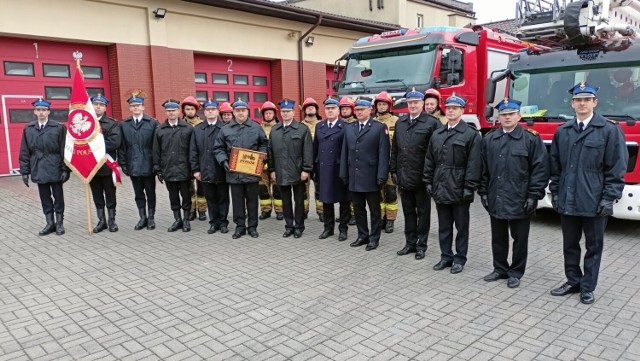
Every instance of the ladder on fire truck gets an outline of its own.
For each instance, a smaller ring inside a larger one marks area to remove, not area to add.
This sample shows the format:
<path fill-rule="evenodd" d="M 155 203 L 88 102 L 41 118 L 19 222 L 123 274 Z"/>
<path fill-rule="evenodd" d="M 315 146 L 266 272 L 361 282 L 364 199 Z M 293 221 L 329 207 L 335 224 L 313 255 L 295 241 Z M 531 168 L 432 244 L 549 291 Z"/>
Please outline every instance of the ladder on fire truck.
<path fill-rule="evenodd" d="M 517 37 L 522 40 L 550 47 L 561 47 L 586 45 L 608 40 L 614 40 L 620 37 L 634 37 L 640 24 L 640 1 L 634 0 L 518 0 L 516 15 L 516 21 L 518 26 Z"/>

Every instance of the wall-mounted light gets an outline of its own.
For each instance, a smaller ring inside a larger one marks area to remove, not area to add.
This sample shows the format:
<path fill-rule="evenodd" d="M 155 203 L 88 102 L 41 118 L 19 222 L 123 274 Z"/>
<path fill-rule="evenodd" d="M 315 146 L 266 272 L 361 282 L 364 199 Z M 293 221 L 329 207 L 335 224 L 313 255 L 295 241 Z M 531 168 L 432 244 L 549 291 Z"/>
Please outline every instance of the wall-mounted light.
<path fill-rule="evenodd" d="M 297 37 L 296 36 L 297 33 L 295 32 L 290 32 L 289 34 L 288 32 L 288 37 L 291 38 Z"/>
<path fill-rule="evenodd" d="M 157 8 L 157 9 L 153 11 L 154 17 L 160 19 L 161 19 L 165 18 L 167 11 L 165 8 Z"/>
<path fill-rule="evenodd" d="M 305 41 L 306 46 L 309 47 L 313 46 L 314 44 L 314 40 L 315 40 L 314 36 L 309 36 Z"/>

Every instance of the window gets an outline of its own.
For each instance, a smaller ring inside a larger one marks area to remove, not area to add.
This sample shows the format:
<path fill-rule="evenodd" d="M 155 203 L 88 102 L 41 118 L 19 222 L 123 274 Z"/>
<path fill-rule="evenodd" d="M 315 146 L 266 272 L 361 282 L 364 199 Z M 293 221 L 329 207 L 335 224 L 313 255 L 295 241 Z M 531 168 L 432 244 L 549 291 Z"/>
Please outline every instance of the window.
<path fill-rule="evenodd" d="M 213 84 L 228 84 L 228 75 L 226 74 L 212 74 L 212 80 Z"/>
<path fill-rule="evenodd" d="M 253 85 L 256 86 L 267 86 L 267 77 L 265 76 L 253 76 Z"/>
<path fill-rule="evenodd" d="M 423 14 L 417 14 L 417 27 L 420 28 L 424 26 L 424 18 Z"/>
<path fill-rule="evenodd" d="M 254 98 L 254 102 L 256 102 L 263 103 L 267 101 L 268 95 L 267 93 L 259 92 L 254 92 L 253 96 Z"/>
<path fill-rule="evenodd" d="M 28 123 L 37 119 L 32 109 L 9 109 L 9 119 L 11 123 Z"/>
<path fill-rule="evenodd" d="M 71 92 L 71 88 L 69 87 L 49 87 L 45 86 L 45 98 L 51 100 L 66 100 L 70 99 Z"/>
<path fill-rule="evenodd" d="M 195 75 L 195 83 L 199 83 L 206 84 L 207 82 L 207 75 L 206 73 L 202 73 L 196 72 Z"/>
<path fill-rule="evenodd" d="M 240 99 L 243 101 L 248 103 L 250 101 L 249 96 L 249 92 L 234 92 L 234 98 L 233 100 L 234 102 Z"/>
<path fill-rule="evenodd" d="M 69 112 L 68 109 L 51 109 L 50 116 L 49 114 L 49 119 L 51 119 L 58 122 L 67 122 L 68 120 L 68 116 Z"/>
<path fill-rule="evenodd" d="M 96 66 L 81 66 L 83 73 L 84 78 L 87 79 L 103 79 L 102 67 Z"/>
<path fill-rule="evenodd" d="M 214 91 L 213 94 L 214 100 L 217 102 L 228 102 L 229 100 L 229 93 L 227 92 Z"/>
<path fill-rule="evenodd" d="M 248 75 L 233 75 L 233 81 L 234 85 L 248 85 Z"/>
<path fill-rule="evenodd" d="M 25 62 L 16 62 L 4 61 L 4 74 L 14 76 L 34 76 L 34 67 L 33 63 Z"/>
<path fill-rule="evenodd" d="M 59 64 L 43 64 L 43 75 L 46 77 L 53 77 L 70 78 L 70 70 L 69 65 Z"/>
<path fill-rule="evenodd" d="M 254 114 L 253 119 L 262 119 L 262 113 L 261 113 L 259 108 L 254 108 Z"/>
<path fill-rule="evenodd" d="M 208 95 L 207 91 L 196 91 L 196 100 L 200 102 L 204 102 L 207 101 L 208 97 Z"/>
<path fill-rule="evenodd" d="M 104 88 L 88 88 L 90 87 L 86 88 L 89 97 L 97 96 L 98 95 L 103 95 L 104 97 Z"/>

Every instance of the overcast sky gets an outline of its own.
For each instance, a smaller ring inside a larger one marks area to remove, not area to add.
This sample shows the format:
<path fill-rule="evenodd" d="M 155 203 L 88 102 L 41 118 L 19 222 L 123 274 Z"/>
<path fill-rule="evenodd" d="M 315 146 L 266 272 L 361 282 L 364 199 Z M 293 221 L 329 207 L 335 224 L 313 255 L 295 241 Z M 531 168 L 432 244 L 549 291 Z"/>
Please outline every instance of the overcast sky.
<path fill-rule="evenodd" d="M 474 3 L 474 9 L 477 19 L 476 23 L 481 24 L 489 22 L 515 18 L 517 0 L 462 0 Z"/>

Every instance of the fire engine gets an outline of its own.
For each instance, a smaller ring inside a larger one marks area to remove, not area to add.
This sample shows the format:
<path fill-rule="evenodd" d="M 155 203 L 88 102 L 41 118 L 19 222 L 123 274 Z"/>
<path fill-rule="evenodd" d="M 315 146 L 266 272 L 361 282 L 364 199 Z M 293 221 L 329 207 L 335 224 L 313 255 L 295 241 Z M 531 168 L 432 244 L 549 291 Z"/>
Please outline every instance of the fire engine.
<path fill-rule="evenodd" d="M 336 61 L 334 72 L 337 78 L 343 65 L 342 81 L 335 83 L 338 95 L 351 97 L 364 96 L 374 97 L 378 92 L 387 91 L 393 98 L 395 115 L 407 113 L 406 104 L 403 97 L 407 91 L 413 89 L 423 92 L 430 88 L 437 88 L 444 98 L 454 93 L 464 96 L 468 100 L 463 119 L 480 130 L 489 130 L 491 125 L 484 116 L 486 82 L 493 71 L 504 69 L 507 65 L 511 55 L 530 45 L 510 35 L 487 29 L 476 28 L 472 29 L 452 27 L 425 27 L 427 28 L 401 29 L 365 37 L 359 39 L 342 58 Z"/>
<path fill-rule="evenodd" d="M 614 206 L 614 218 L 640 220 L 640 167 L 637 163 L 640 135 L 640 45 L 635 37 L 635 29 L 640 21 L 640 3 L 636 0 L 597 0 L 561 1 L 557 0 L 535 1 L 520 0 L 517 7 L 518 34 L 519 39 L 535 44 L 511 56 L 507 69 L 494 73 L 488 82 L 485 115 L 486 119 L 492 119 L 494 98 L 502 98 L 503 90 L 497 86 L 507 80 L 509 97 L 522 101 L 522 125 L 537 130 L 546 144 L 550 144 L 557 127 L 564 122 L 574 120 L 574 113 L 571 107 L 571 96 L 567 90 L 581 81 L 587 81 L 594 86 L 599 86 L 597 112 L 607 118 L 618 122 L 625 135 L 629 158 L 622 199 Z M 548 191 L 547 197 L 538 204 L 549 208 L 551 196 Z"/>

